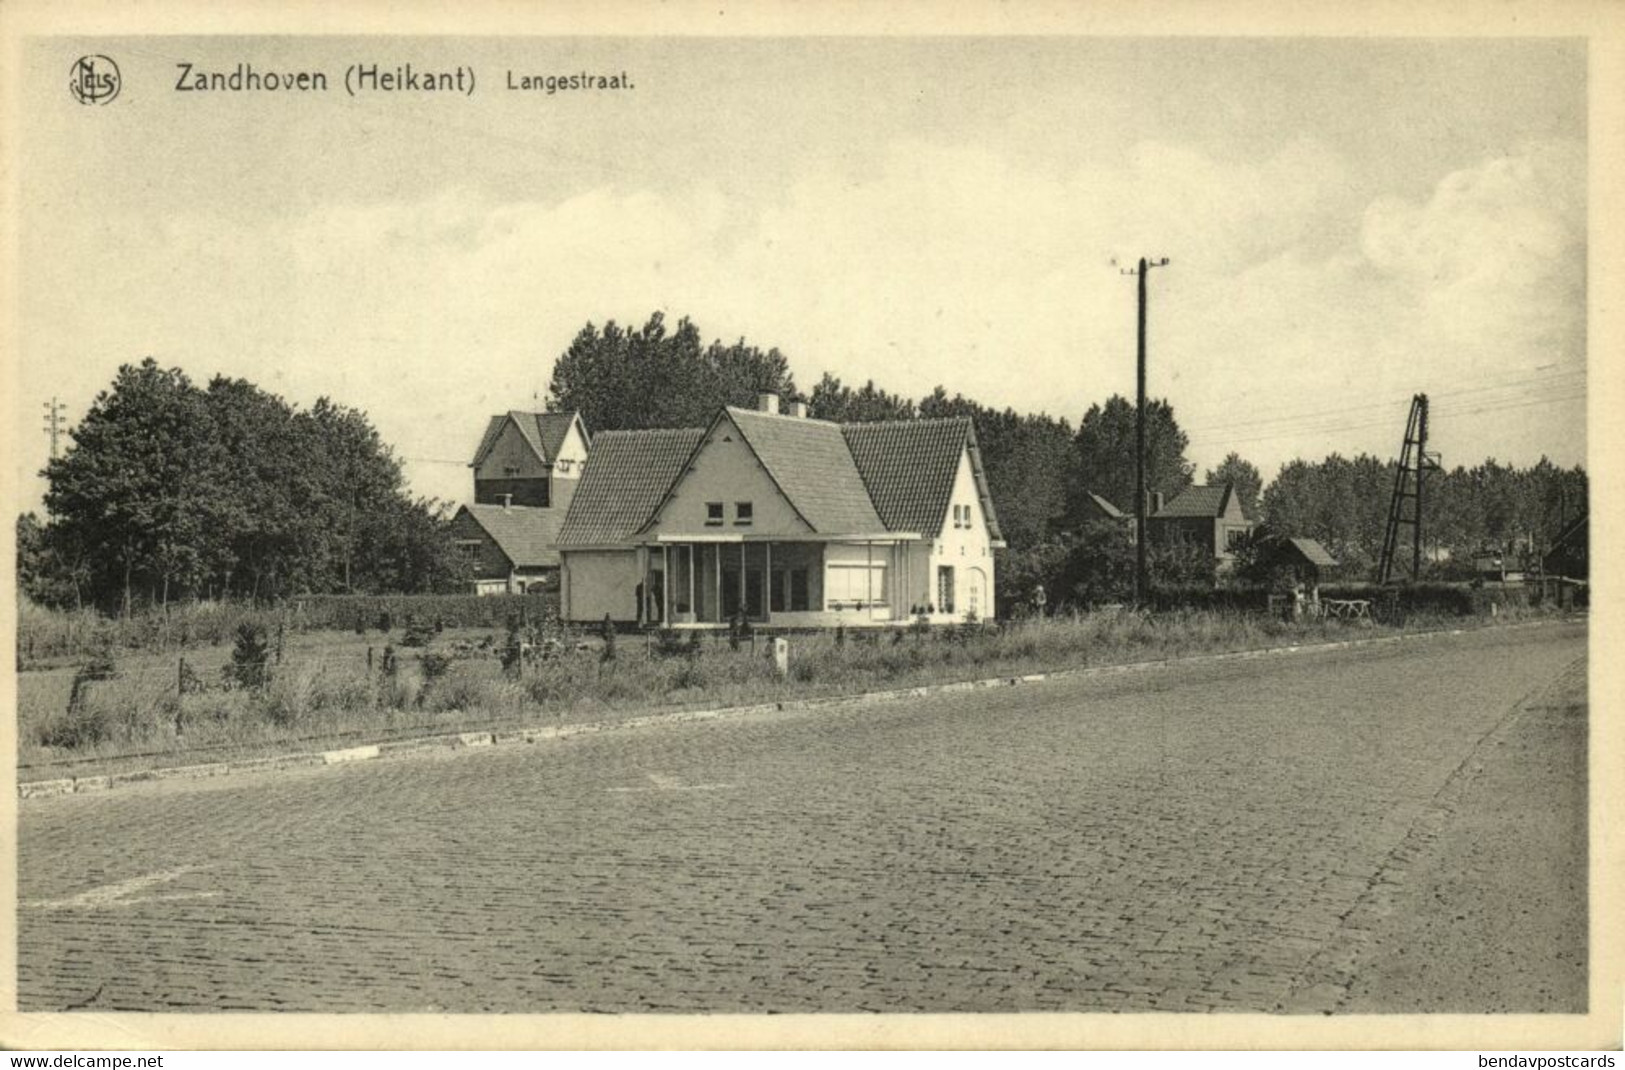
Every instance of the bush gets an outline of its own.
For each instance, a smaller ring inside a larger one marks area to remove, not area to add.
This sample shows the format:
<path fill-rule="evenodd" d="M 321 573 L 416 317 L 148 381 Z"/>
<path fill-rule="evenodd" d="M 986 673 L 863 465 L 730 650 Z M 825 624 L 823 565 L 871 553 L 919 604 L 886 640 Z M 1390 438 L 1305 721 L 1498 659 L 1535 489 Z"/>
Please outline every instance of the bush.
<path fill-rule="evenodd" d="M 449 654 L 426 652 L 418 656 L 424 679 L 425 686 L 431 686 L 444 677 L 452 665 L 454 660 Z"/>
<path fill-rule="evenodd" d="M 51 717 L 39 729 L 39 742 L 46 747 L 75 749 L 92 747 L 113 737 L 114 719 L 106 704 L 96 701 L 79 701 L 62 714 Z"/>
<path fill-rule="evenodd" d="M 434 637 L 435 631 L 431 623 L 414 615 L 407 618 L 405 629 L 401 641 L 402 646 L 418 648 L 427 647 Z"/>
<path fill-rule="evenodd" d="M 315 671 L 307 667 L 292 672 L 279 674 L 264 687 L 258 698 L 258 708 L 263 718 L 277 727 L 291 727 L 306 721 L 313 710 L 319 708 L 316 699 L 317 688 Z"/>
<path fill-rule="evenodd" d="M 251 622 L 244 622 L 238 626 L 230 662 L 226 669 L 227 678 L 230 683 L 247 690 L 258 690 L 264 688 L 269 680 L 269 651 L 265 627 Z"/>
<path fill-rule="evenodd" d="M 502 710 L 518 704 L 523 694 L 517 685 L 505 681 L 485 667 L 473 662 L 452 663 L 448 661 L 448 670 L 426 687 L 420 701 L 424 708 L 437 712 L 457 710 Z"/>

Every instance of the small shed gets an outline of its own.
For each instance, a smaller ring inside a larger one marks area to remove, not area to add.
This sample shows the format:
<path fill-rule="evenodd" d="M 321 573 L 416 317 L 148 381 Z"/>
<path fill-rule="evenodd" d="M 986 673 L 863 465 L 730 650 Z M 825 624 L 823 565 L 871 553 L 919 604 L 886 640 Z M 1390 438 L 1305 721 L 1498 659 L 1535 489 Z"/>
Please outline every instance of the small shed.
<path fill-rule="evenodd" d="M 1282 561 L 1293 568 L 1301 581 L 1313 586 L 1321 582 L 1323 572 L 1337 567 L 1339 563 L 1318 540 L 1302 537 L 1293 537 L 1285 540 L 1282 549 Z"/>

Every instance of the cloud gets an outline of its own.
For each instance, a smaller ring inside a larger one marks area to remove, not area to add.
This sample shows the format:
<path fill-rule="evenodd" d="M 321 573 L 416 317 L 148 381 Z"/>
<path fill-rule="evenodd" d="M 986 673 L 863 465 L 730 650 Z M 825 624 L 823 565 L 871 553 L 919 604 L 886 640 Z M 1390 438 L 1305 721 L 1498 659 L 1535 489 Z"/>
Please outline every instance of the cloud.
<path fill-rule="evenodd" d="M 1175 261 L 1153 276 L 1153 379 L 1215 461 L 1249 422 L 1451 385 L 1583 354 L 1584 159 L 1573 146 L 1540 145 L 1445 176 L 1426 199 L 1350 204 L 1343 160 L 1309 138 L 1258 161 L 1220 160 L 1185 146 L 1146 141 L 1120 157 L 1062 174 L 974 147 L 900 141 L 865 171 L 836 161 L 756 199 L 675 178 L 657 191 L 604 186 L 565 198 L 501 202 L 458 188 L 415 202 L 325 205 L 263 226 L 208 216 L 64 220 L 30 238 L 24 387 L 49 395 L 65 373 L 83 406 L 120 363 L 149 353 L 195 372 L 244 375 L 303 402 L 325 393 L 365 409 L 405 457 L 460 462 L 471 450 L 486 413 L 529 403 L 546 385 L 554 359 L 585 321 L 640 319 L 655 307 L 692 316 L 707 333 L 783 347 L 808 384 L 825 370 L 916 394 L 939 382 L 989 403 L 1076 417 L 1089 403 L 1133 387 L 1134 287 L 1109 262 L 1149 252 Z M 1308 433 L 1238 446 L 1267 468 L 1290 453 L 1350 452 L 1357 437 Z M 408 468 L 420 489 L 452 498 L 466 493 L 466 468 L 415 461 Z M 1561 453 L 1562 426 L 1531 430 L 1529 448 Z M 1391 450 L 1398 429 L 1361 432 L 1369 448 Z M 1461 453 L 1497 452 L 1488 438 L 1461 447 Z M 96 251 L 117 250 L 116 267 L 97 267 Z"/>

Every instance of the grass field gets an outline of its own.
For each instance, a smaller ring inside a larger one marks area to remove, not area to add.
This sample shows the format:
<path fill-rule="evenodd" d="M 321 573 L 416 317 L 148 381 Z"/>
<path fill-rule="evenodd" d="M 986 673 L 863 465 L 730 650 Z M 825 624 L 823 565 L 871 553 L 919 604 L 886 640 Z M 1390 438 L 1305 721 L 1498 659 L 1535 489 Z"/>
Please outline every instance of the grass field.
<path fill-rule="evenodd" d="M 138 757 L 167 763 L 287 749 L 309 740 L 374 739 L 502 725 L 542 725 L 608 719 L 666 708 L 745 704 L 966 679 L 1327 641 L 1462 624 L 1459 618 L 1412 619 L 1402 628 L 1367 622 L 1283 621 L 1259 615 L 1189 611 L 1163 614 L 1105 613 L 994 628 L 793 636 L 788 677 L 777 676 L 764 644 L 733 650 L 722 636 L 710 636 L 698 653 L 680 648 L 665 655 L 651 638 L 622 636 L 613 660 L 604 660 L 601 640 L 592 640 L 554 658 L 526 663 L 521 672 L 505 672 L 496 653 L 505 639 L 498 629 L 446 628 L 423 650 L 400 646 L 400 637 L 328 631 L 290 633 L 264 687 L 228 686 L 221 672 L 230 660 L 231 645 L 117 655 L 111 679 L 83 679 L 77 664 L 19 674 L 19 761 L 23 780 L 67 765 Z M 392 673 L 383 668 L 383 647 L 392 641 L 397 666 Z M 76 675 L 81 675 L 79 700 L 72 701 Z"/>

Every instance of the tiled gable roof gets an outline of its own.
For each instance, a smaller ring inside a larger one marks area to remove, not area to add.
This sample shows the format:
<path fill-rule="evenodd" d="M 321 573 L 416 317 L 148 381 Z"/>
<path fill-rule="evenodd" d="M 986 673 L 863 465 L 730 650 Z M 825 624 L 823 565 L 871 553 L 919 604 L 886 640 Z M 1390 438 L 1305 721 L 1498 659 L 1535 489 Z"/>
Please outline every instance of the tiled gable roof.
<path fill-rule="evenodd" d="M 1157 518 L 1205 517 L 1214 519 L 1225 514 L 1232 485 L 1227 483 L 1218 485 L 1194 485 L 1177 495 L 1153 515 Z"/>
<path fill-rule="evenodd" d="M 878 534 L 888 530 L 871 499 L 840 425 L 824 421 L 731 408 L 725 411 L 776 484 L 803 519 L 819 534 Z"/>
<path fill-rule="evenodd" d="M 648 520 L 678 477 L 705 432 L 700 429 L 658 429 L 601 432 L 594 437 L 589 459 L 566 514 L 557 542 L 565 546 L 593 546 L 619 543 L 636 533 Z"/>
<path fill-rule="evenodd" d="M 854 535 L 909 531 L 935 538 L 946 520 L 961 455 L 968 449 L 981 503 L 993 539 L 1002 539 L 971 422 L 965 417 L 841 425 L 825 421 L 728 408 L 724 411 L 790 503 L 819 535 Z M 646 527 L 712 429 L 604 431 L 594 437 L 589 461 L 565 517 L 557 542 L 567 548 L 623 544 Z"/>
<path fill-rule="evenodd" d="M 555 509 L 487 504 L 463 505 L 460 511 L 465 512 L 489 535 L 516 568 L 555 567 L 559 565 L 557 538 L 562 522 L 560 511 Z"/>
<path fill-rule="evenodd" d="M 513 410 L 504 414 L 491 417 L 470 466 L 477 466 L 483 462 L 510 421 L 516 426 L 538 458 L 545 463 L 552 463 L 577 416 L 575 412 L 552 412 L 536 413 Z"/>
<path fill-rule="evenodd" d="M 974 476 L 991 535 L 995 540 L 1002 538 L 981 463 L 972 421 L 966 417 L 847 424 L 840 427 L 869 495 L 888 530 L 917 532 L 927 537 L 936 537 L 946 518 L 962 452 L 969 446 Z"/>
<path fill-rule="evenodd" d="M 483 462 L 496 443 L 509 420 L 508 415 L 497 415 L 490 418 L 469 467 L 477 467 Z"/>
<path fill-rule="evenodd" d="M 544 459 L 550 462 L 556 460 L 571 427 L 577 418 L 577 413 L 572 412 L 550 412 L 521 415 L 533 417 L 542 447 Z"/>
<path fill-rule="evenodd" d="M 1288 540 L 1293 547 L 1310 563 L 1320 567 L 1335 567 L 1338 563 L 1319 541 L 1311 538 L 1293 537 Z"/>

